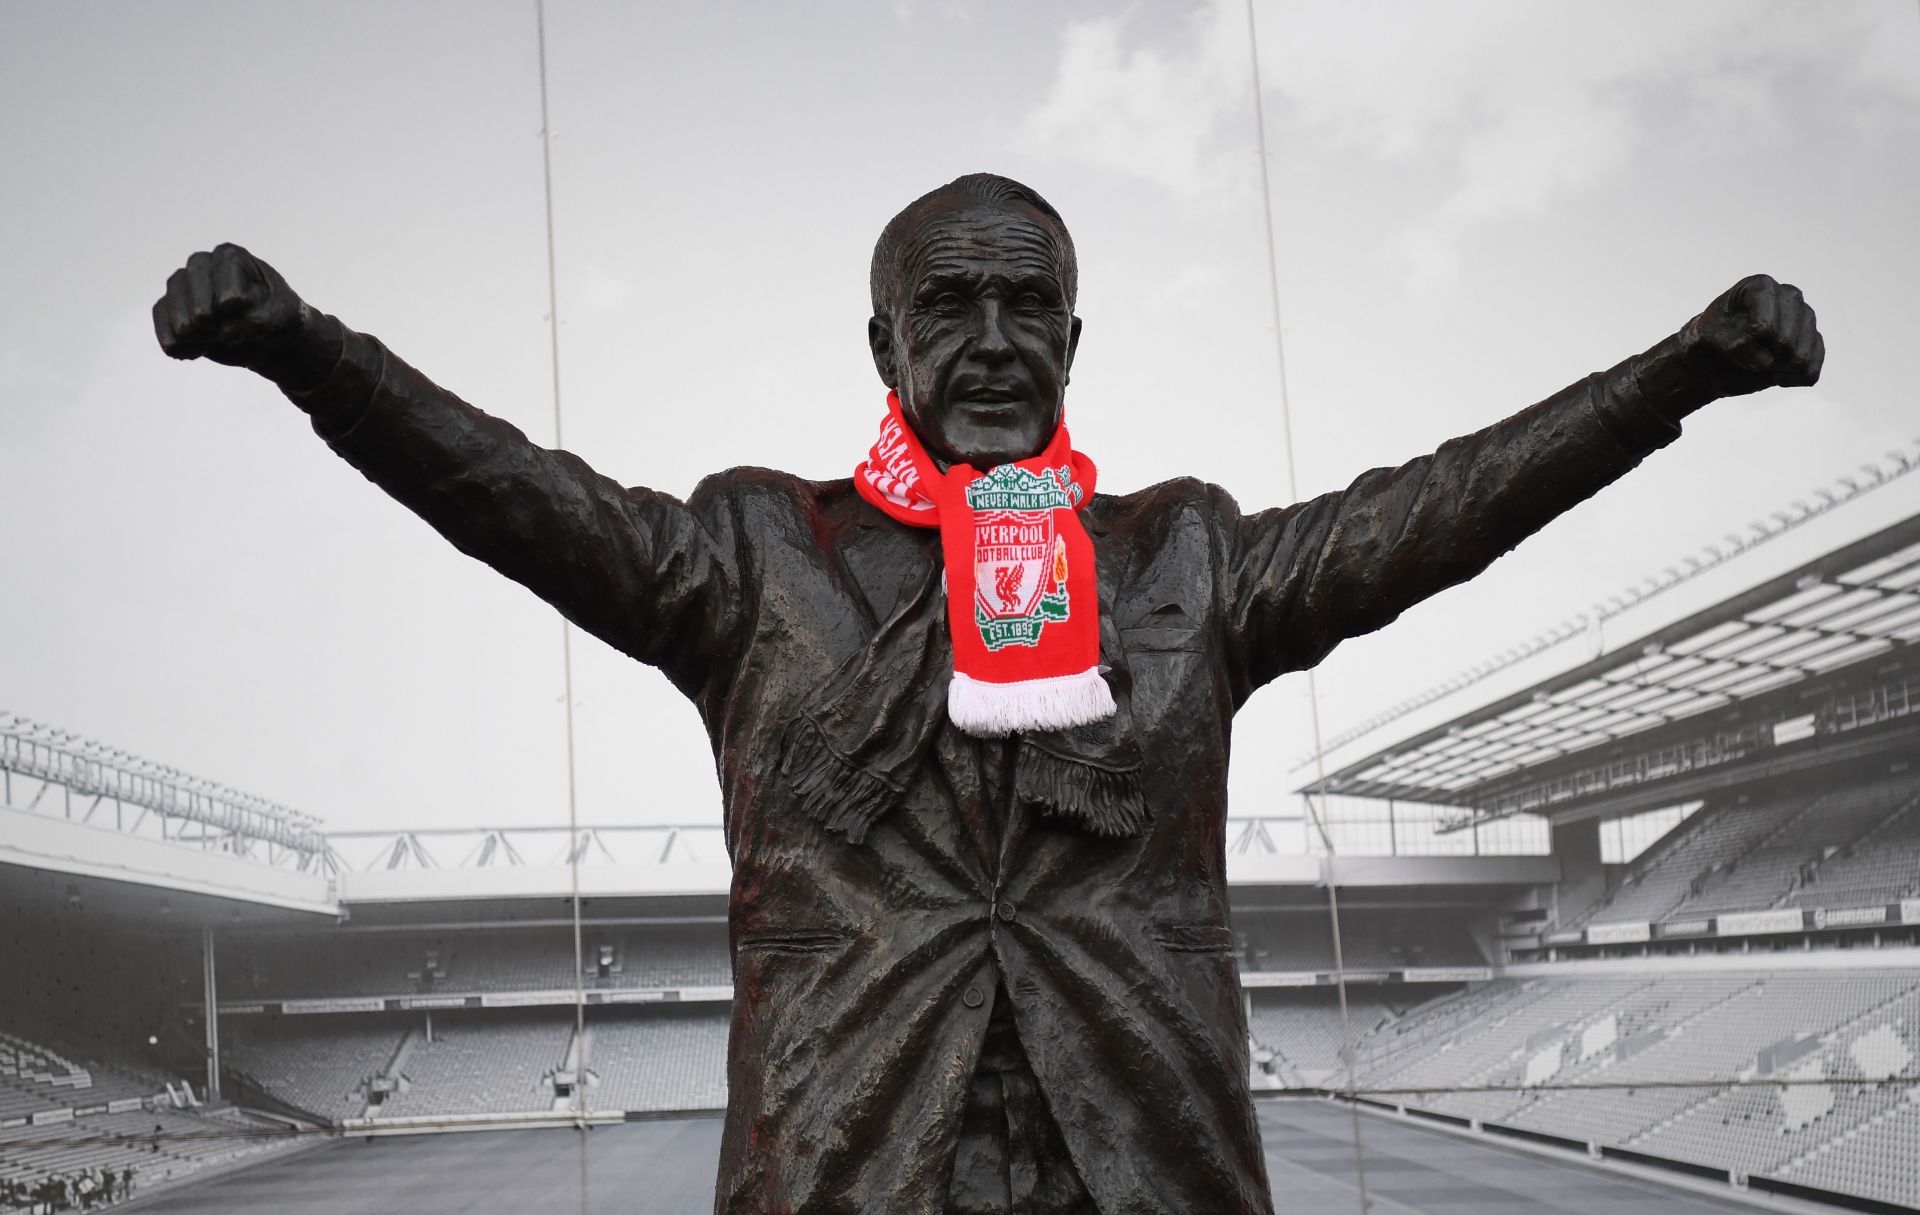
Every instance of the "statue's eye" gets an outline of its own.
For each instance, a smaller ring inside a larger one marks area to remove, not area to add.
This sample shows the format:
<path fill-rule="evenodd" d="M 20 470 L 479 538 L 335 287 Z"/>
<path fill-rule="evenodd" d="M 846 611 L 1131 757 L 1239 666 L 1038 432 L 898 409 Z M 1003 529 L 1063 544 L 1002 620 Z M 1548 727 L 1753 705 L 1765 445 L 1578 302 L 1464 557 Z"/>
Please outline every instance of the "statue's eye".
<path fill-rule="evenodd" d="M 964 309 L 965 301 L 959 293 L 952 291 L 945 291 L 925 300 L 922 305 L 925 310 L 936 315 L 949 316 L 956 315 Z"/>
<path fill-rule="evenodd" d="M 1046 302 L 1038 293 L 1029 291 L 1021 294 L 1013 301 L 1015 309 L 1025 313 L 1037 313 L 1046 311 Z"/>

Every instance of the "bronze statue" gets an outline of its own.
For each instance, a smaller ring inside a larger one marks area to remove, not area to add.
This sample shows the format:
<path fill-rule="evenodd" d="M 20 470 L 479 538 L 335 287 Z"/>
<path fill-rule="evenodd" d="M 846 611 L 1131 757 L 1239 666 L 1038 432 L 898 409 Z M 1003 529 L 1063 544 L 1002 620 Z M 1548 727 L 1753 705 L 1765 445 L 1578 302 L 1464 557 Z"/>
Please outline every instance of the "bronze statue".
<path fill-rule="evenodd" d="M 896 523 L 843 480 L 821 482 L 745 467 L 707 477 L 687 500 L 621 486 L 452 396 L 371 339 L 306 306 L 271 268 L 232 244 L 191 256 L 153 312 L 165 352 L 248 367 L 277 383 L 337 453 L 466 552 L 525 585 L 581 627 L 664 673 L 697 705 L 716 751 L 732 865 L 731 934 L 735 982 L 727 1114 L 716 1212 L 1268 1212 L 1272 1207 L 1247 1081 L 1247 1041 L 1229 931 L 1223 831 L 1232 716 L 1254 690 L 1462 580 L 1677 437 L 1683 417 L 1716 398 L 1817 381 L 1824 345 L 1799 291 L 1760 275 L 1742 281 L 1666 341 L 1488 428 L 1306 503 L 1245 514 L 1219 487 L 1188 479 L 1076 504 L 1097 562 L 1098 652 L 1113 710 L 1093 724 L 983 738 L 953 728 L 940 699 L 953 666 L 938 532 Z M 1073 244 L 1055 209 L 1018 182 L 975 174 L 928 193 L 890 222 L 875 251 L 869 342 L 880 377 L 938 469 L 988 469 L 1036 456 L 1056 432 L 1078 335 Z"/>

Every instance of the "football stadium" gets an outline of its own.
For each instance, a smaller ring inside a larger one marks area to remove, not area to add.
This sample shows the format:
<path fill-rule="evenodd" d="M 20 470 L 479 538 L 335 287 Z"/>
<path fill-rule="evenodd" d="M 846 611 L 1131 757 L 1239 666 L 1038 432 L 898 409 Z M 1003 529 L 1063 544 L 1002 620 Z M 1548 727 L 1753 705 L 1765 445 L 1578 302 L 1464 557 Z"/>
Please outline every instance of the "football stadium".
<path fill-rule="evenodd" d="M 1297 1210 L 1483 1211 L 1501 1203 L 1565 1212 L 1920 1209 L 1920 532 L 1918 515 L 1866 535 L 1543 679 L 1380 745 L 1354 746 L 1302 790 L 1311 798 L 1364 799 L 1386 814 L 1319 851 L 1281 848 L 1277 820 L 1234 818 L 1227 841 L 1251 1072 L 1275 1190 Z M 323 821 L 21 717 L 0 719 L 0 898 L 7 997 L 0 1026 L 0 1210 L 305 1211 L 709 1210 L 725 1087 L 730 988 L 726 851 L 719 827 L 490 828 L 330 833 Z"/>

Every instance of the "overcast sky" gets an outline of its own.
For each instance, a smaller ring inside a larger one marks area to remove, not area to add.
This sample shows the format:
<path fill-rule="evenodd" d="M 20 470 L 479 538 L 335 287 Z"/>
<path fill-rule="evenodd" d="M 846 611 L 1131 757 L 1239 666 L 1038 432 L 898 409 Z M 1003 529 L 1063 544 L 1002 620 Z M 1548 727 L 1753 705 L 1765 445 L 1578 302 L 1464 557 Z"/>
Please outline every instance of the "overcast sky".
<path fill-rule="evenodd" d="M 1063 212 L 1079 245 L 1085 330 L 1068 404 L 1075 437 L 1112 493 L 1191 473 L 1223 484 L 1250 508 L 1327 490 L 1482 426 L 1654 343 L 1743 275 L 1762 270 L 1803 286 L 1829 338 L 1821 386 L 1722 403 L 1688 423 L 1685 438 L 1495 568 L 1330 658 L 1318 676 L 1320 722 L 1330 735 L 1920 435 L 1911 367 L 1920 251 L 1920 7 L 1912 1 L 1257 3 L 1298 485 L 1290 488 L 1273 344 L 1243 3 L 551 3 L 549 21 L 565 443 L 612 477 L 685 494 L 706 471 L 747 463 L 843 477 L 869 444 L 884 401 L 864 345 L 867 258 L 882 223 L 913 196 L 964 171 L 993 170 L 1030 182 Z M 331 455 L 282 397 L 244 372 L 161 357 L 147 315 L 168 274 L 193 251 L 236 240 L 274 264 L 298 290 L 475 403 L 552 442 L 535 32 L 532 3 L 33 3 L 0 5 L 0 521 L 0 705 L 311 811 L 341 828 L 565 821 L 559 618 L 523 590 L 462 556 Z M 575 646 L 581 818 L 601 822 L 717 822 L 712 762 L 695 715 L 659 676 L 582 637 Z M 1276 810 L 1312 730 L 1304 679 L 1266 690 L 1239 719 L 1233 812 Z M 1788 563 L 1920 509 L 1915 476 L 1770 553 Z M 1770 571 L 1727 570 L 1723 590 Z"/>

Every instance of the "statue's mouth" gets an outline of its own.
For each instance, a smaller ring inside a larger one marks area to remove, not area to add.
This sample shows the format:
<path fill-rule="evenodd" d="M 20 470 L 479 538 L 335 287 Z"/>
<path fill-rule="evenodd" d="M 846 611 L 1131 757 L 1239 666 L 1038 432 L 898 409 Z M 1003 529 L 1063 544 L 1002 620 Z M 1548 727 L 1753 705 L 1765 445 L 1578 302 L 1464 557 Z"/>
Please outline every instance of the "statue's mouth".
<path fill-rule="evenodd" d="M 984 385 L 967 387 L 956 394 L 955 398 L 958 402 L 978 408 L 987 408 L 1019 403 L 1025 399 L 1026 395 L 1012 388 Z"/>

